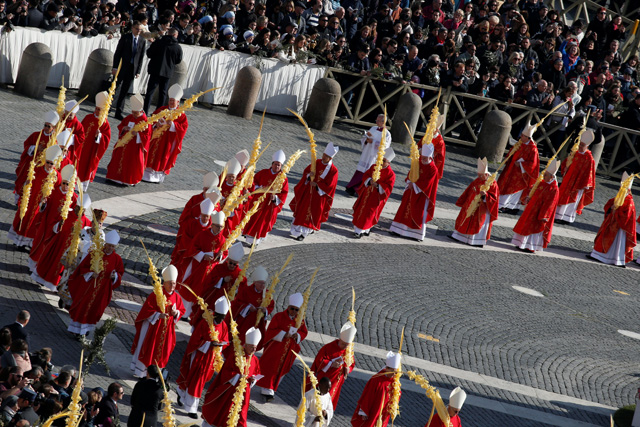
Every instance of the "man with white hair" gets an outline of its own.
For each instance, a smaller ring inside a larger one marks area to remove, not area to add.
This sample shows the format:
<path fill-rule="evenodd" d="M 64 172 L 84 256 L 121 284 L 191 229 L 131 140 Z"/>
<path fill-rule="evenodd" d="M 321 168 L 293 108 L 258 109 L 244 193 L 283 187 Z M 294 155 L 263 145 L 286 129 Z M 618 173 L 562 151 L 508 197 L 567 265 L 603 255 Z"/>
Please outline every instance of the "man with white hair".
<path fill-rule="evenodd" d="M 221 352 L 230 342 L 227 324 L 224 320 L 229 310 L 229 300 L 223 295 L 213 304 L 213 318 L 210 324 L 208 319 L 203 317 L 196 325 L 190 338 L 180 366 L 180 373 L 177 382 L 178 405 L 187 411 L 190 418 L 197 419 L 197 411 L 199 402 L 205 383 L 211 379 L 218 366 L 222 367 L 223 360 Z M 217 339 L 213 339 L 212 334 L 217 334 Z"/>
<path fill-rule="evenodd" d="M 394 376 L 401 365 L 402 354 L 389 351 L 386 357 L 386 363 L 384 368 L 370 378 L 365 387 L 359 399 L 351 420 L 352 427 L 368 427 L 375 426 L 380 418 L 383 426 L 388 426 L 390 415 L 388 410 Z"/>
<path fill-rule="evenodd" d="M 528 193 L 525 199 L 526 205 L 524 210 L 513 230 L 514 234 L 511 243 L 521 250 L 531 253 L 537 251 L 541 251 L 546 248 L 551 239 L 556 207 L 557 205 L 559 193 L 558 186 L 555 175 L 559 167 L 559 163 L 555 158 L 549 165 L 543 176 L 543 180 L 539 185 L 530 199 Z"/>
<path fill-rule="evenodd" d="M 449 397 L 449 403 L 447 406 L 447 414 L 448 414 L 450 423 L 447 426 L 438 414 L 434 414 L 431 420 L 424 427 L 461 427 L 461 421 L 459 415 L 458 415 L 466 399 L 467 395 L 465 391 L 459 387 L 456 387 L 451 393 Z"/>
<path fill-rule="evenodd" d="M 163 285 L 161 291 L 166 302 L 164 307 L 160 306 L 155 292 L 151 292 L 142 306 L 135 321 L 136 332 L 131 351 L 133 355 L 130 369 L 134 372 L 134 376 L 138 378 L 145 378 L 147 367 L 154 363 L 162 370 L 167 364 L 176 343 L 175 326 L 185 311 L 181 298 L 175 291 L 178 271 L 172 264 L 162 270 Z"/>
<path fill-rule="evenodd" d="M 435 209 L 436 197 L 438 181 L 438 170 L 433 160 L 434 152 L 434 144 L 426 144 L 421 147 L 421 152 L 419 168 L 419 178 L 414 182 L 410 181 L 411 174 L 410 172 L 405 180 L 406 185 L 401 202 L 390 228 L 391 233 L 414 239 L 421 242 L 424 238 L 426 233 L 426 225 L 433 217 Z"/>
<path fill-rule="evenodd" d="M 282 379 L 290 370 L 296 358 L 295 353 L 300 353 L 300 344 L 306 337 L 308 332 L 304 318 L 304 313 L 299 312 L 305 300 L 301 293 L 290 295 L 287 309 L 274 315 L 270 322 L 264 338 L 264 349 L 260 361 L 260 369 L 264 377 L 258 381 L 258 385 L 262 388 L 261 393 L 268 401 L 273 399 L 275 394 Z M 302 321 L 298 327 L 297 320 L 302 315 Z"/>
<path fill-rule="evenodd" d="M 294 189 L 294 196 L 290 203 L 290 208 L 293 212 L 293 220 L 290 233 L 294 239 L 301 241 L 315 231 L 320 230 L 321 224 L 327 221 L 333 202 L 338 180 L 338 170 L 332 160 L 340 149 L 330 142 L 325 149 L 321 159 L 316 159 L 315 172 L 311 170 L 311 165 L 307 166 L 303 172 L 300 180 Z"/>
<path fill-rule="evenodd" d="M 115 251 L 120 239 L 119 234 L 114 229 L 105 234 L 105 243 L 103 249 L 102 262 L 103 268 L 101 272 L 97 274 L 92 271 L 92 257 L 87 255 L 76 269 L 70 278 L 68 284 L 72 302 L 69 312 L 71 320 L 68 331 L 79 336 L 83 336 L 92 331 L 101 318 L 112 297 L 113 290 L 120 286 L 124 270 L 124 266 L 121 258 Z"/>
<path fill-rule="evenodd" d="M 162 183 L 171 170 L 176 165 L 177 158 L 182 149 L 183 140 L 189 127 L 187 116 L 184 112 L 171 120 L 163 118 L 153 125 L 153 134 L 150 142 L 148 154 L 146 158 L 146 166 L 142 180 L 147 182 L 156 183 Z M 157 108 L 152 114 L 156 114 L 167 109 L 172 111 L 179 108 L 183 92 L 182 87 L 176 83 L 169 88 L 168 93 L 169 98 L 168 105 Z"/>
<path fill-rule="evenodd" d="M 95 95 L 95 102 L 96 106 L 93 112 L 85 116 L 81 123 L 85 132 L 84 137 L 86 142 L 83 146 L 79 156 L 77 168 L 78 170 L 78 177 L 82 183 L 84 192 L 86 191 L 90 182 L 94 180 L 99 163 L 106 151 L 109 145 L 111 137 L 111 128 L 106 116 L 104 122 L 100 125 L 99 120 L 108 101 L 109 96 L 107 92 L 103 91 Z"/>
<path fill-rule="evenodd" d="M 66 121 L 64 127 L 71 132 L 74 136 L 73 142 L 69 148 L 68 156 L 71 164 L 75 164 L 79 160 L 84 143 L 85 137 L 85 131 L 83 126 L 76 115 L 79 110 L 79 106 L 77 101 L 70 100 L 65 103 L 63 119 Z"/>
<path fill-rule="evenodd" d="M 365 132 L 361 139 L 362 151 L 355 173 L 346 187 L 346 192 L 350 195 L 355 197 L 356 193 L 362 182 L 365 173 L 376 161 L 378 150 L 384 135 L 384 149 L 389 148 L 392 141 L 392 137 L 390 132 L 386 127 L 385 118 L 385 114 L 379 114 L 376 120 L 376 126 L 371 127 L 368 131 Z"/>
<path fill-rule="evenodd" d="M 254 243 L 258 245 L 264 240 L 275 224 L 278 215 L 284 206 L 288 193 L 288 178 L 285 177 L 283 185 L 278 194 L 269 194 L 261 204 L 256 214 L 251 217 L 244 229 L 244 234 L 246 238 L 246 243 L 250 245 Z M 278 150 L 272 157 L 271 168 L 264 169 L 255 174 L 254 183 L 256 189 L 262 188 L 267 189 L 278 176 L 281 172 L 286 156 L 282 150 Z M 259 194 L 250 199 L 248 206 L 251 210 L 253 203 L 257 201 L 261 195 Z"/>

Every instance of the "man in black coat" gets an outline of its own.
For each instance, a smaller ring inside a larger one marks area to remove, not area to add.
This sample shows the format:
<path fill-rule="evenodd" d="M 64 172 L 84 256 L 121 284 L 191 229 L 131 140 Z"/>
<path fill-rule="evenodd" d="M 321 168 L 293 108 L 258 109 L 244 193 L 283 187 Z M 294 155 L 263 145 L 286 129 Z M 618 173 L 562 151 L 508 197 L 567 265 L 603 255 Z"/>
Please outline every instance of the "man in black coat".
<path fill-rule="evenodd" d="M 123 398 L 124 392 L 123 387 L 118 383 L 115 382 L 110 384 L 107 390 L 107 395 L 100 401 L 98 414 L 94 419 L 94 425 L 99 425 L 104 424 L 107 418 L 111 418 L 112 424 L 117 424 L 119 417 L 119 412 L 117 402 Z"/>
<path fill-rule="evenodd" d="M 7 325 L 3 327 L 9 329 L 11 333 L 12 341 L 20 339 L 25 340 L 28 344 L 28 334 L 24 330 L 30 319 L 30 313 L 26 310 L 21 310 L 18 314 L 14 323 Z"/>
<path fill-rule="evenodd" d="M 119 120 L 123 119 L 124 102 L 132 82 L 140 76 L 144 55 L 147 48 L 145 39 L 140 36 L 142 26 L 139 21 L 134 21 L 132 25 L 132 32 L 123 36 L 118 43 L 114 56 L 114 67 L 111 74 L 116 74 L 118 64 L 122 61 L 121 69 L 117 81 L 115 118 Z"/>
<path fill-rule="evenodd" d="M 156 365 L 150 365 L 147 369 L 147 377 L 138 381 L 135 386 L 131 395 L 131 412 L 128 419 L 127 427 L 141 427 L 143 416 L 144 414 L 144 424 L 142 427 L 156 427 L 158 411 L 160 409 L 164 395 L 162 386 L 159 379 L 160 371 Z"/>
<path fill-rule="evenodd" d="M 157 107 L 165 105 L 167 100 L 167 93 L 169 81 L 174 72 L 175 66 L 182 61 L 183 53 L 177 39 L 178 35 L 178 29 L 172 28 L 168 30 L 166 35 L 152 44 L 147 51 L 147 55 L 150 59 L 148 66 L 149 79 L 144 100 L 144 111 L 148 115 L 151 98 L 157 86 L 159 93 Z"/>

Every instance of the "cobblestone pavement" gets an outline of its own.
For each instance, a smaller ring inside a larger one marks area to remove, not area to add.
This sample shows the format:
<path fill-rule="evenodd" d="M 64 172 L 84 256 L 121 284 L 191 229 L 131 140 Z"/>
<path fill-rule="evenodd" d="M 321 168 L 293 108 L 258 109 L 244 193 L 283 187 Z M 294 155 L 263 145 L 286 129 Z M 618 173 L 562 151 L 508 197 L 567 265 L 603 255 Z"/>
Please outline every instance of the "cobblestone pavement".
<path fill-rule="evenodd" d="M 638 342 L 616 332 L 620 330 L 638 331 L 638 268 L 616 268 L 583 261 L 602 219 L 602 205 L 615 194 L 618 183 L 599 178 L 595 203 L 587 208 L 576 225 L 557 228 L 575 230 L 580 237 L 555 236 L 549 251 L 568 251 L 574 258 L 530 256 L 516 251 L 473 250 L 445 239 L 454 226 L 452 218 L 436 217 L 432 223 L 430 238 L 442 242 L 434 245 L 403 241 L 349 244 L 345 239 L 332 243 L 331 236 L 348 227 L 344 184 L 350 179 L 359 155 L 359 130 L 338 125 L 331 134 L 317 132 L 316 137 L 322 147 L 330 140 L 342 147 L 334 162 L 341 172 L 335 209 L 318 243 L 309 238 L 304 244 L 285 239 L 290 220 L 283 214 L 276 226 L 272 244 L 254 253 L 253 266 L 262 263 L 273 273 L 293 250 L 296 257 L 283 275 L 276 297 L 277 310 L 283 309 L 288 294 L 305 289 L 312 271 L 319 266 L 307 317 L 310 331 L 335 337 L 350 308 L 350 287 L 355 287 L 359 330 L 356 341 L 370 348 L 397 349 L 401 329 L 406 326 L 405 353 L 417 361 L 404 366 L 422 372 L 434 385 L 448 391 L 460 384 L 471 396 L 462 413 L 465 426 L 606 425 L 609 416 L 595 404 L 617 407 L 631 403 L 638 386 L 637 360 Z M 0 145 L 4 153 L 0 161 L 0 221 L 3 232 L 0 238 L 0 322 L 9 323 L 19 308 L 28 308 L 33 315 L 30 327 L 32 349 L 53 346 L 55 365 L 77 364 L 80 346 L 65 330 L 67 315 L 55 306 L 56 298 L 30 282 L 26 265 L 27 254 L 13 249 L 6 236 L 15 212 L 12 193 L 15 167 L 26 135 L 40 127 L 42 114 L 55 106 L 56 92 L 48 91 L 43 101 L 33 101 L 0 89 L 0 110 L 3 114 L 4 130 Z M 104 178 L 111 150 L 107 152 L 89 192 L 94 201 L 120 196 L 175 190 L 199 190 L 202 170 L 215 169 L 213 159 L 226 160 L 243 147 L 249 149 L 259 127 L 259 115 L 248 121 L 226 115 L 223 108 L 196 108 L 189 113 L 190 126 L 184 148 L 172 173 L 162 185 L 142 183 L 131 189 L 105 185 Z M 114 293 L 114 299 L 140 305 L 150 290 L 146 261 L 137 239 L 142 238 L 158 266 L 166 265 L 175 239 L 149 229 L 150 223 L 175 228 L 180 211 L 174 208 L 125 218 L 111 225 L 121 233 L 120 252 L 130 279 Z M 123 380 L 128 397 L 133 383 L 121 363 L 133 338 L 132 326 L 136 311 L 114 301 L 105 313 L 121 322 L 109 342 L 109 363 L 117 365 L 110 378 L 100 366 L 93 369 L 86 385 L 106 387 L 113 379 Z M 475 159 L 470 149 L 449 146 L 444 178 L 440 182 L 437 205 L 446 211 L 456 212 L 455 201 L 475 174 Z M 295 120 L 267 115 L 262 137 L 265 142 L 273 142 L 258 167 L 267 167 L 272 153 L 281 147 L 288 154 L 308 146 L 303 128 Z M 364 351 L 356 353 L 359 372 L 346 382 L 333 425 L 347 425 L 367 377 L 381 368 L 385 361 Z M 409 387 L 402 396 L 399 426 L 423 426 L 431 407 L 420 390 Z M 299 402 L 300 367 L 296 365 L 283 381 L 278 396 L 290 411 Z M 424 369 L 418 359 L 480 375 L 490 381 L 482 383 L 442 371 Z M 168 367 L 175 379 L 188 337 L 181 333 Z M 251 425 L 285 425 L 265 416 L 259 401 L 250 412 Z M 394 163 L 399 182 L 408 170 L 407 147 L 394 147 L 398 154 Z M 506 226 L 496 225 L 492 234 L 496 245 L 506 247 L 512 233 Z M 303 342 L 303 356 L 313 358 L 325 338 Z M 583 407 L 546 397 L 545 391 L 586 401 Z M 307 161 L 299 161 L 290 175 L 291 185 L 296 183 Z M 514 284 L 541 292 L 544 297 L 535 297 L 515 291 Z M 546 424 L 544 415 L 563 417 L 567 423 Z M 384 235 L 390 219 L 384 218 L 374 233 Z M 391 200 L 400 201 L 401 187 L 397 185 Z M 539 395 L 518 389 L 518 385 L 539 390 Z M 91 107 L 83 104 L 79 117 L 84 117 Z"/>

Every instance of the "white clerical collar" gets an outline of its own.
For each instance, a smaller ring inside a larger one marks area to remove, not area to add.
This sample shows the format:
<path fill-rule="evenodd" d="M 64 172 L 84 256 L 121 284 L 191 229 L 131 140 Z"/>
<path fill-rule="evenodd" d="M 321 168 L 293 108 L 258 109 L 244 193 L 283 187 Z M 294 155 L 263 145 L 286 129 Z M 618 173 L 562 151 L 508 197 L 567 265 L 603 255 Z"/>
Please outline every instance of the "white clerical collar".
<path fill-rule="evenodd" d="M 43 134 L 46 136 L 51 136 L 53 132 L 54 131 L 52 131 L 48 133 L 44 131 L 43 130 Z"/>
<path fill-rule="evenodd" d="M 201 225 L 204 226 L 208 225 L 209 221 L 207 221 L 203 223 L 201 219 L 199 219 Z"/>

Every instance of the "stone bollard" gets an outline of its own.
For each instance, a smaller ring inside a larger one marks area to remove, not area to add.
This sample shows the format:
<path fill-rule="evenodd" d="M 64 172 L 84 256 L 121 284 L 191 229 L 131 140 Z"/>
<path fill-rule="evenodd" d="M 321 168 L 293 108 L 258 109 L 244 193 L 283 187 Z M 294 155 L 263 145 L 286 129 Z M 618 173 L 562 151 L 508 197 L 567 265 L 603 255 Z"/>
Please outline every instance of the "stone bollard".
<path fill-rule="evenodd" d="M 336 80 L 328 78 L 321 78 L 315 83 L 304 114 L 304 117 L 310 127 L 325 132 L 330 132 L 336 115 L 341 95 L 341 89 L 340 85 Z"/>
<path fill-rule="evenodd" d="M 78 97 L 82 98 L 87 95 L 89 102 L 93 103 L 96 94 L 101 91 L 106 90 L 106 82 L 109 80 L 113 66 L 114 53 L 107 49 L 100 48 L 91 52 L 88 58 L 80 86 L 78 90 Z"/>
<path fill-rule="evenodd" d="M 605 139 L 603 135 L 600 140 L 600 141 L 597 142 L 595 141 L 591 144 L 589 148 L 591 152 L 594 159 L 594 162 L 596 166 L 596 171 L 605 145 Z"/>
<path fill-rule="evenodd" d="M 250 121 L 254 110 L 260 87 L 262 78 L 260 70 L 253 66 L 246 66 L 239 70 L 237 75 L 233 91 L 227 109 L 227 114 L 245 118 Z"/>
<path fill-rule="evenodd" d="M 408 145 L 412 142 L 419 119 L 420 113 L 422 106 L 422 99 L 416 94 L 412 92 L 408 92 L 400 96 L 396 109 L 391 128 L 392 141 Z M 411 133 L 407 133 L 407 125 Z"/>
<path fill-rule="evenodd" d="M 179 84 L 184 90 L 185 88 L 187 73 L 188 69 L 185 61 L 181 61 L 180 63 L 175 66 L 173 75 L 171 77 L 168 84 L 168 89 L 174 84 Z M 161 107 L 158 104 L 159 88 L 157 88 L 152 98 L 152 104 Z M 168 96 L 166 101 L 168 104 Z"/>
<path fill-rule="evenodd" d="M 49 75 L 53 62 L 52 52 L 46 44 L 36 42 L 27 46 L 22 55 L 18 72 L 14 88 L 14 92 L 36 99 L 41 99 L 44 95 Z"/>
<path fill-rule="evenodd" d="M 489 162 L 498 163 L 502 161 L 504 153 L 508 143 L 512 125 L 512 119 L 505 111 L 494 110 L 487 113 L 485 116 L 476 146 L 476 155 L 481 158 L 486 156 Z"/>

